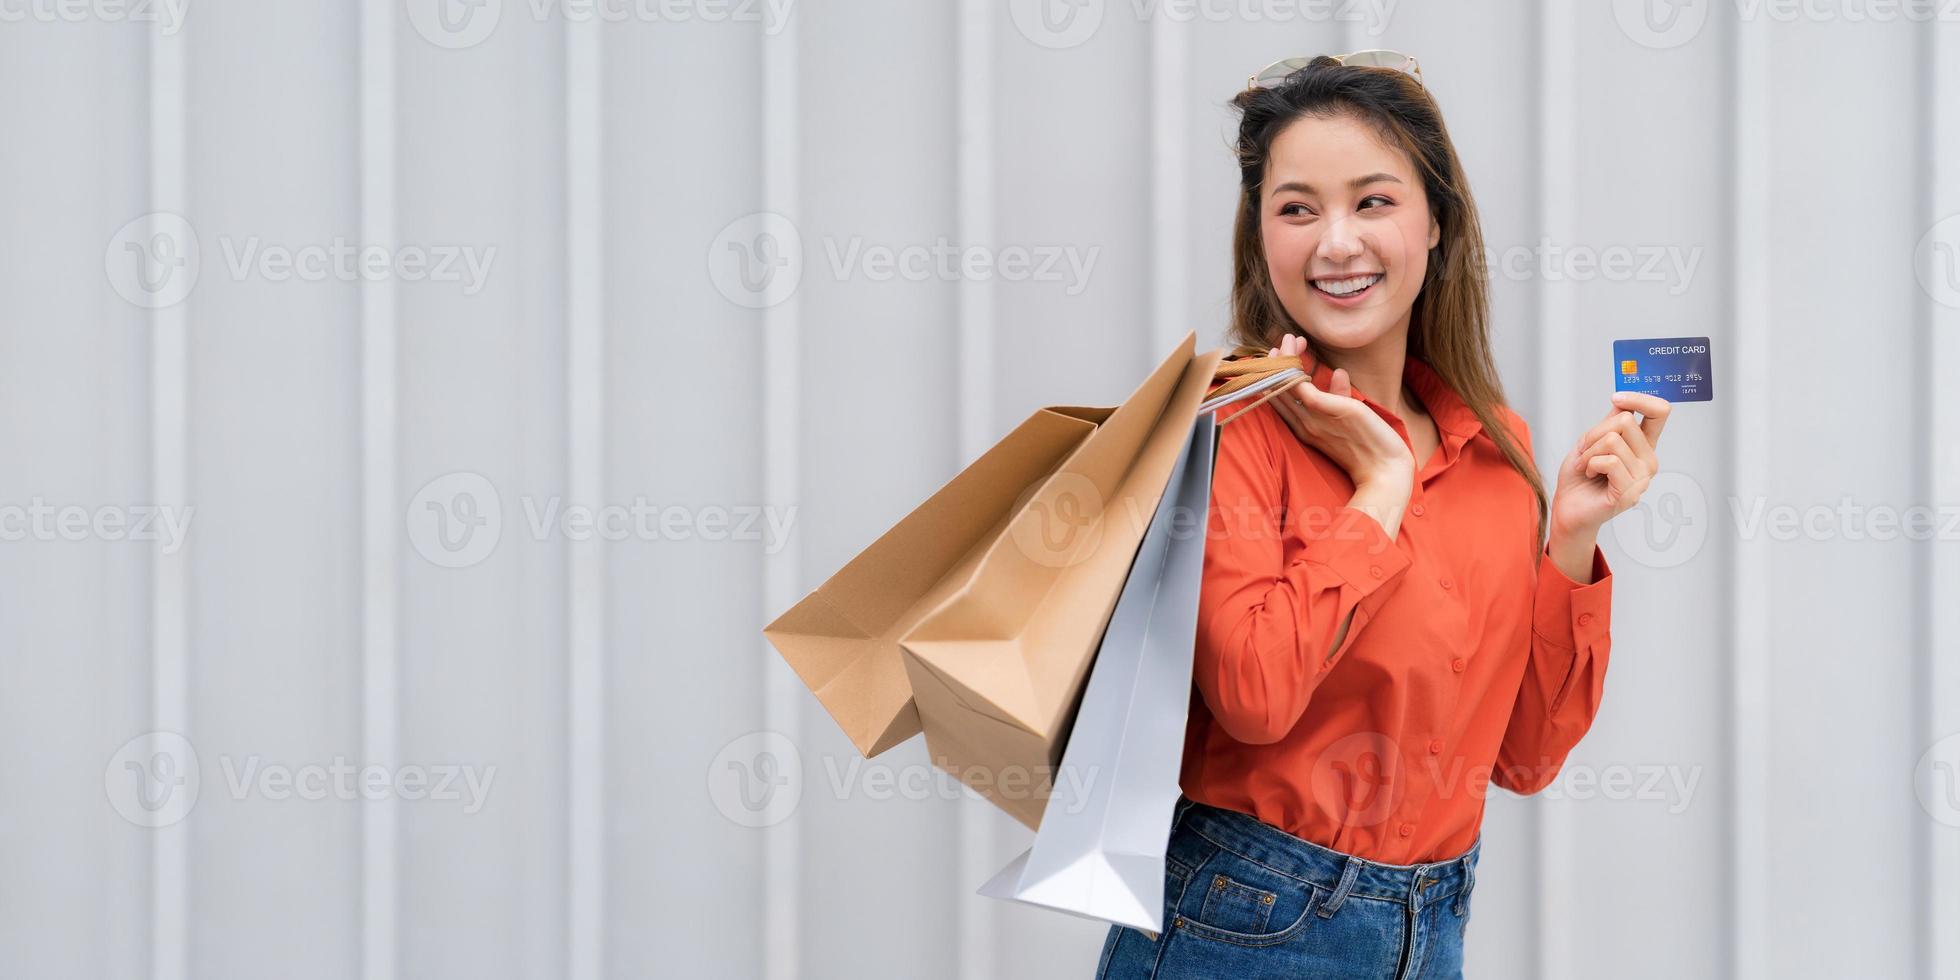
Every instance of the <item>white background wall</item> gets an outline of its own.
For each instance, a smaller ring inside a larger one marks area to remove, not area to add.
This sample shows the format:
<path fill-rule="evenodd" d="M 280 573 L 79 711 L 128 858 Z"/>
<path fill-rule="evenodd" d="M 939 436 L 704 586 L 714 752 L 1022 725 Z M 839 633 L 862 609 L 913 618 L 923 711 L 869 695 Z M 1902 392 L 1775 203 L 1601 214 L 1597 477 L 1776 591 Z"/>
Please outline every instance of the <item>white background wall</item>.
<path fill-rule="evenodd" d="M 1221 338 L 1235 185 L 1226 102 L 1251 71 L 1281 56 L 1389 45 L 1418 54 L 1470 172 L 1495 257 L 1496 336 L 1507 386 L 1549 457 L 1605 412 L 1611 338 L 1710 335 L 1718 400 L 1679 407 L 1662 448 L 1668 475 L 1603 540 L 1617 573 L 1614 657 L 1605 709 L 1555 789 L 1530 800 L 1494 793 L 1469 945 L 1472 977 L 1960 977 L 1960 531 L 1880 541 L 1879 512 L 1960 505 L 1960 398 L 1943 377 L 1960 346 L 1960 12 L 1835 0 L 1311 4 L 1057 0 L 1047 30 L 1034 3 L 801 0 L 789 11 L 651 2 L 612 22 L 514 0 L 438 15 L 434 1 L 196 2 L 177 25 L 127 21 L 108 0 L 73 8 L 18 2 L 0 30 L 0 508 L 0 919 L 0 973 L 10 977 L 1089 976 L 1103 929 L 971 894 L 1028 836 L 982 801 L 881 789 L 876 772 L 920 788 L 919 740 L 863 765 L 758 630 L 1038 405 L 1118 401 L 1186 330 Z M 683 521 L 755 506 L 794 521 L 784 538 L 596 541 L 531 532 L 525 508 L 567 503 L 671 506 Z M 292 772 L 334 764 L 496 769 L 481 799 L 300 799 L 230 784 L 252 762 Z M 927 248 L 938 242 L 1095 255 L 1086 282 L 839 271 L 826 250 Z M 333 245 L 496 251 L 482 282 L 233 270 L 226 253 Z M 726 766 L 756 763 L 753 732 L 778 732 L 799 754 L 792 816 L 764 829 L 741 825 Z M 24 523 L 36 502 L 54 509 L 195 508 L 183 545 Z M 427 503 L 501 504 L 488 556 L 455 568 Z M 760 229 L 803 248 L 762 294 L 737 286 Z M 1546 273 L 1540 259 L 1622 253 L 1634 267 Z M 1820 509 L 1792 534 L 1749 519 Z M 196 237 L 199 269 L 156 264 Z M 124 226 L 159 211 L 186 223 Z"/>

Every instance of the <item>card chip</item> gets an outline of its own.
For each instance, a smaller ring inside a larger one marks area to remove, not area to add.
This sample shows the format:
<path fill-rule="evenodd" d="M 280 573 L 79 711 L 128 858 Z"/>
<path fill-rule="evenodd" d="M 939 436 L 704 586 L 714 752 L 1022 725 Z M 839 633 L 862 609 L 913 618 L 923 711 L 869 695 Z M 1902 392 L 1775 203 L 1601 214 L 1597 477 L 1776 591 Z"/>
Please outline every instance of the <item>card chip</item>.
<path fill-rule="evenodd" d="M 1624 375 L 1632 375 L 1637 374 L 1637 362 L 1634 360 L 1621 360 L 1621 373 Z"/>

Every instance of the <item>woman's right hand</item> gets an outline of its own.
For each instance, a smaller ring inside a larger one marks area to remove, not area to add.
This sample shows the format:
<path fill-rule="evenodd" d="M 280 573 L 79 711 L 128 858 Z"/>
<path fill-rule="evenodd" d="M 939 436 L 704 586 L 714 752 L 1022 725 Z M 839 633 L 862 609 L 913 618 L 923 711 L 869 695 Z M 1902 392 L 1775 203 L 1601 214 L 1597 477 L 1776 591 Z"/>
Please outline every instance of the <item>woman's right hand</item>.
<path fill-rule="evenodd" d="M 1347 472 L 1358 496 L 1382 505 L 1396 505 L 1394 515 L 1376 515 L 1392 533 L 1399 520 L 1399 504 L 1406 501 L 1413 489 L 1416 470 L 1410 447 L 1381 416 L 1354 395 L 1346 370 L 1335 368 L 1327 391 L 1317 388 L 1309 377 L 1270 401 L 1301 443 L 1319 450 Z M 1308 355 L 1306 338 L 1289 334 L 1269 353 L 1275 356 Z"/>

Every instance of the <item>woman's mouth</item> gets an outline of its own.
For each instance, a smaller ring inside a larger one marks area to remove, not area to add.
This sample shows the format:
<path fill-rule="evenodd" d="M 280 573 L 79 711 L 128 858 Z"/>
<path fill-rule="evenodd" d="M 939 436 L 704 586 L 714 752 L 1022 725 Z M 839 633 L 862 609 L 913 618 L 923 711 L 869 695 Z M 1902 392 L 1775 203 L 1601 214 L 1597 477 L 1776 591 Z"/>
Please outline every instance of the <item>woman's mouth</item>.
<path fill-rule="evenodd" d="M 1310 286 L 1328 302 L 1341 306 L 1350 306 L 1358 304 L 1365 297 L 1384 279 L 1384 275 L 1379 273 L 1357 275 L 1338 279 L 1309 279 Z"/>

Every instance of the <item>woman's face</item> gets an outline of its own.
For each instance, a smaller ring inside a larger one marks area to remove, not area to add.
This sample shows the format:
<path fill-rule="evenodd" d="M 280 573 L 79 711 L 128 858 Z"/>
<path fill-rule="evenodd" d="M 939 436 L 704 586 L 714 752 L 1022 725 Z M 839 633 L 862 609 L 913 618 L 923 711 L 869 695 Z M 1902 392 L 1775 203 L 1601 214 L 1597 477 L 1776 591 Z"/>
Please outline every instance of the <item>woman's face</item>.
<path fill-rule="evenodd" d="M 1346 115 L 1331 118 L 1303 117 L 1285 128 L 1273 141 L 1262 196 L 1261 232 L 1270 279 L 1286 311 L 1322 346 L 1353 351 L 1398 333 L 1405 339 L 1412 306 L 1424 279 L 1429 249 L 1440 240 L 1440 230 L 1430 213 L 1422 182 L 1404 151 L 1383 142 L 1368 125 Z"/>

